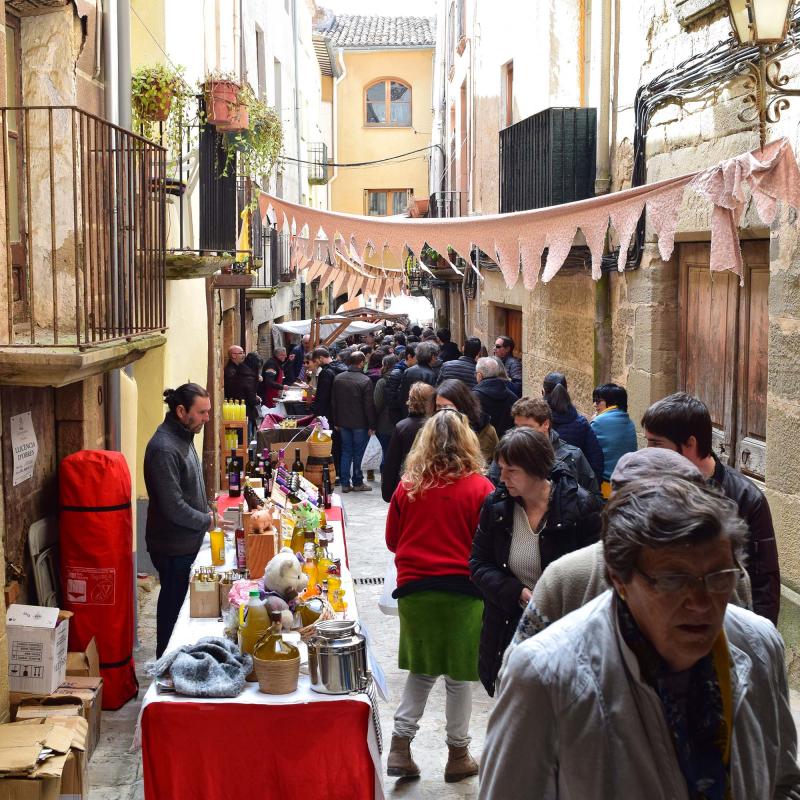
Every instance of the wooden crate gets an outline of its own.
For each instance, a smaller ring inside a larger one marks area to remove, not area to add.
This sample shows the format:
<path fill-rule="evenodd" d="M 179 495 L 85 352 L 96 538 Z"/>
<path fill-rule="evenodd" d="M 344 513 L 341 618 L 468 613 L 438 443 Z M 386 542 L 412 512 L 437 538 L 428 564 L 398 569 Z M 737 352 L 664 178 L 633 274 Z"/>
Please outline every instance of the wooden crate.
<path fill-rule="evenodd" d="M 220 448 L 222 456 L 220 460 L 220 486 L 223 490 L 227 490 L 226 463 L 226 459 L 230 454 L 230 448 L 227 447 L 226 440 L 226 434 L 232 430 L 236 430 L 240 445 L 236 450 L 236 455 L 243 459 L 243 464 L 246 465 L 248 454 L 248 443 L 247 439 L 248 431 L 248 422 L 246 421 L 225 421 L 222 423 L 220 436 Z"/>

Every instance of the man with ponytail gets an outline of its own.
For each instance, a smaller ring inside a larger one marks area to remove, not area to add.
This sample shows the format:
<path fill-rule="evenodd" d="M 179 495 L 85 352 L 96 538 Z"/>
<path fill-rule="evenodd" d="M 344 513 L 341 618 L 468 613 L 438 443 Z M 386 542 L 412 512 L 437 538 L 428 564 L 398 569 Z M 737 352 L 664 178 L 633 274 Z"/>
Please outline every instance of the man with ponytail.
<path fill-rule="evenodd" d="M 186 383 L 177 388 L 164 390 L 164 398 L 169 410 L 147 445 L 144 460 L 144 477 L 149 499 L 146 527 L 146 545 L 152 561 L 158 571 L 161 586 L 157 608 L 157 659 L 165 651 L 180 609 L 188 589 L 191 566 L 200 548 L 205 532 L 210 530 L 212 520 L 207 500 L 201 463 L 194 445 L 194 438 L 209 420 L 211 404 L 207 390 L 195 383 Z"/>

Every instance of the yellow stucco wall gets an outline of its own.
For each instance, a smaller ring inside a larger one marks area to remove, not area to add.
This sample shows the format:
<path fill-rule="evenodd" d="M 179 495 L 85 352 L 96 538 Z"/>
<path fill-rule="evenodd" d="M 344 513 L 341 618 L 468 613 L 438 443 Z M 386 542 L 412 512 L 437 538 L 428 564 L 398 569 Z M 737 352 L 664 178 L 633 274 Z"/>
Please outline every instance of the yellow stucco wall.
<path fill-rule="evenodd" d="M 131 0 L 131 55 L 132 69 L 136 70 L 139 66 L 165 62 L 165 23 L 164 0 Z"/>
<path fill-rule="evenodd" d="M 430 145 L 433 118 L 432 105 L 433 50 L 394 50 L 368 52 L 344 51 L 346 74 L 334 87 L 336 94 L 336 160 L 340 163 L 368 161 L 412 151 Z M 331 208 L 336 211 L 358 214 L 365 214 L 365 192 L 369 189 L 412 189 L 416 200 L 428 197 L 428 158 L 423 152 L 418 159 L 361 168 L 338 168 L 335 179 L 331 183 Z M 365 126 L 364 95 L 367 86 L 382 78 L 397 78 L 412 86 L 412 126 L 407 128 L 378 128 Z"/>

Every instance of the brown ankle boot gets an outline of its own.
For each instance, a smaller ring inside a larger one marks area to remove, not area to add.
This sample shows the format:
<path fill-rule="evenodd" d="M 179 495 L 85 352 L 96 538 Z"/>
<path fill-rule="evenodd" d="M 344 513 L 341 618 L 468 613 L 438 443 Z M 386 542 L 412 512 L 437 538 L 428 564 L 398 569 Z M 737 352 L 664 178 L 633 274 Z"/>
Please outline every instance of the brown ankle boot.
<path fill-rule="evenodd" d="M 457 782 L 469 777 L 477 775 L 479 770 L 479 765 L 470 754 L 467 746 L 456 747 L 448 744 L 449 755 L 445 770 L 445 781 L 449 783 Z"/>
<path fill-rule="evenodd" d="M 411 739 L 404 737 L 393 735 L 387 764 L 387 773 L 389 777 L 410 778 L 418 777 L 421 771 L 412 758 L 410 749 Z"/>

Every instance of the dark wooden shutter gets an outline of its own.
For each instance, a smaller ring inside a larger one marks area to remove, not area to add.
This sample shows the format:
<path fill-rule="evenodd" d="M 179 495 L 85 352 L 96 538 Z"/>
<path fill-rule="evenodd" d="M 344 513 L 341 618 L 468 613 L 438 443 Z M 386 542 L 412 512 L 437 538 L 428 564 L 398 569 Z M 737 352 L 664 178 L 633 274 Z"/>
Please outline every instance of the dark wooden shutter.
<path fill-rule="evenodd" d="M 227 175 L 222 175 L 226 160 L 226 155 L 221 138 L 212 126 L 205 125 L 200 136 L 199 157 L 200 161 L 199 172 L 200 191 L 199 195 L 200 215 L 200 228 L 199 233 L 200 249 L 206 251 L 226 251 L 231 252 L 236 249 L 237 232 L 236 207 L 236 161 L 234 157 L 228 166 Z"/>

